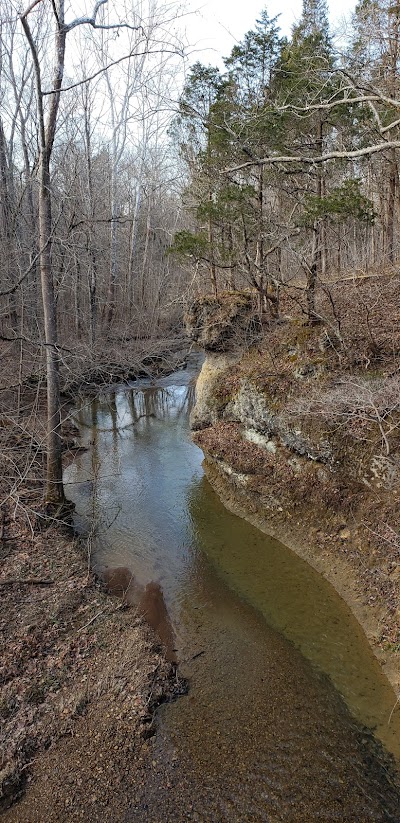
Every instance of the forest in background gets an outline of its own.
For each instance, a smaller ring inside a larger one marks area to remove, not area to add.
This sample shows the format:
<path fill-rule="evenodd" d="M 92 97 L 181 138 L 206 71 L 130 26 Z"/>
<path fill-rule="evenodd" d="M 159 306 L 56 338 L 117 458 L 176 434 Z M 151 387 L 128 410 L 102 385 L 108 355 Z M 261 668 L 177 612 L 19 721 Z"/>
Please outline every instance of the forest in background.
<path fill-rule="evenodd" d="M 301 18 L 288 38 L 281 35 L 278 18 L 270 19 L 266 9 L 225 61 L 225 71 L 195 62 L 182 82 L 185 54 L 178 9 L 153 2 L 118 9 L 101 0 L 87 16 L 74 17 L 63 1 L 38 0 L 19 13 L 11 2 L 2 4 L 0 71 L 0 226 L 2 249 L 0 264 L 0 331 L 4 365 L 1 405 L 6 430 L 24 411 L 23 389 L 40 375 L 47 392 L 47 502 L 62 503 L 60 372 L 69 384 L 97 365 L 152 351 L 156 340 L 168 349 L 168 339 L 180 336 L 184 308 L 197 294 L 247 288 L 255 289 L 260 313 L 279 319 L 281 289 L 290 288 L 307 323 L 325 322 L 316 305 L 316 294 L 322 289 L 336 311 L 328 283 L 343 277 L 395 272 L 399 249 L 399 201 L 398 150 L 400 146 L 399 41 L 400 6 L 392 2 L 363 0 L 357 5 L 346 41 L 337 52 L 330 36 L 326 0 L 304 0 Z"/>
<path fill-rule="evenodd" d="M 325 0 L 304 0 L 302 16 L 289 39 L 280 35 L 278 18 L 270 19 L 266 10 L 225 61 L 226 72 L 198 64 L 192 67 L 181 97 L 177 128 L 191 183 L 184 196 L 189 211 L 196 216 L 193 225 L 177 234 L 173 248 L 183 256 L 190 255 L 200 271 L 207 269 L 214 293 L 219 286 L 230 288 L 252 286 L 260 294 L 260 303 L 276 312 L 280 286 L 306 284 L 308 320 L 316 319 L 314 295 L 317 284 L 346 272 L 367 273 L 393 265 L 398 257 L 398 203 L 399 91 L 398 87 L 400 7 L 392 3 L 362 2 L 357 6 L 341 54 L 335 50 L 329 31 L 327 8 Z"/>

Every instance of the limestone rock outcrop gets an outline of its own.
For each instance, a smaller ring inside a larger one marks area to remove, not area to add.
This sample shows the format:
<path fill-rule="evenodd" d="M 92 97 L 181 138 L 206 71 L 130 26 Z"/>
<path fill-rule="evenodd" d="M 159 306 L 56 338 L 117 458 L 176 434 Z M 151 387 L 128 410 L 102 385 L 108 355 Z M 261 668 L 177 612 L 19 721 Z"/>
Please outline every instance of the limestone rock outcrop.
<path fill-rule="evenodd" d="M 207 352 L 215 352 L 220 353 L 236 351 L 256 342 L 261 333 L 261 322 L 257 311 L 255 295 L 251 292 L 244 291 L 240 292 L 226 292 L 222 294 L 218 298 L 208 295 L 201 297 L 194 301 L 186 313 L 185 318 L 186 331 L 190 339 L 196 343 Z"/>

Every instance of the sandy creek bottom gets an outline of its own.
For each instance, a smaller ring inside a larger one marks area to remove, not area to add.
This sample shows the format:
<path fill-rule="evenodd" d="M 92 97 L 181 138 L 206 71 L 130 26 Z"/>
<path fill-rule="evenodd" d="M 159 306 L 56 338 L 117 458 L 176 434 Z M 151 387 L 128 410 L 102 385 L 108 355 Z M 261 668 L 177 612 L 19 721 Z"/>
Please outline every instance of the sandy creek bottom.
<path fill-rule="evenodd" d="M 158 732 L 152 743 L 151 760 L 134 792 L 127 822 L 179 823 L 184 821 L 312 823 L 316 821 L 400 821 L 400 797 L 394 757 L 400 763 L 400 711 L 395 706 L 395 697 L 352 614 L 332 588 L 315 571 L 286 548 L 225 509 L 201 472 L 202 452 L 191 443 L 187 417 L 194 399 L 194 373 L 189 369 L 158 381 L 156 385 L 141 382 L 82 406 L 77 415 L 83 442 L 91 445 L 66 471 L 67 492 L 77 505 L 77 525 L 83 528 L 95 523 L 93 564 L 99 569 L 125 567 L 131 571 L 139 588 L 154 580 L 161 585 L 175 633 L 175 643 L 182 673 L 190 679 L 190 694 L 159 710 Z"/>

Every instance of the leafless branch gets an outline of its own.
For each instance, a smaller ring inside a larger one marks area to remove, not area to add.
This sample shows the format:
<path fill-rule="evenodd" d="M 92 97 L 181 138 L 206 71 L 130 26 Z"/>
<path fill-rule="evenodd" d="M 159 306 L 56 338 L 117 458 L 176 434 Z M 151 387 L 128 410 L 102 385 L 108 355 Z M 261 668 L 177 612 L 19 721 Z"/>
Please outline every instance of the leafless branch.
<path fill-rule="evenodd" d="M 224 169 L 222 174 L 228 174 L 239 171 L 254 166 L 296 163 L 300 165 L 312 165 L 327 162 L 334 159 L 351 160 L 356 158 L 367 157 L 391 149 L 396 149 L 400 148 L 400 140 L 393 140 L 384 142 L 354 150 L 333 151 L 322 155 L 309 156 L 297 155 L 272 155 L 255 160 L 249 161 Z"/>
<path fill-rule="evenodd" d="M 135 26 L 127 23 L 109 24 L 103 24 L 97 23 L 97 16 L 101 7 L 107 4 L 108 0 L 99 0 L 95 5 L 92 16 L 81 17 L 76 19 L 70 23 L 65 24 L 66 31 L 68 32 L 77 27 L 83 25 L 90 25 L 93 29 L 110 30 L 118 29 L 122 28 L 134 31 L 141 30 L 143 33 L 143 28 L 140 24 Z"/>

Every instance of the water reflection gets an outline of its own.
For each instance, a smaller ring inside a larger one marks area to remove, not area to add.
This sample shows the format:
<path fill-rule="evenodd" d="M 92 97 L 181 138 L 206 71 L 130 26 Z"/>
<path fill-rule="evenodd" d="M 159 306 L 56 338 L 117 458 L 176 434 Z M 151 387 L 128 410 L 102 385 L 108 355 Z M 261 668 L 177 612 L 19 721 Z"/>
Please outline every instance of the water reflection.
<path fill-rule="evenodd" d="M 149 421 L 153 418 L 165 421 L 177 420 L 188 417 L 195 401 L 195 385 L 164 388 L 151 387 L 131 389 L 123 392 L 111 392 L 105 395 L 100 395 L 94 400 L 83 404 L 77 413 L 75 419 L 81 429 L 90 429 L 93 437 L 100 433 L 110 432 L 119 434 L 126 429 L 136 425 L 142 420 Z"/>
<path fill-rule="evenodd" d="M 166 660 L 177 665 L 177 658 L 175 646 L 175 636 L 166 605 L 162 588 L 158 582 L 151 581 L 144 587 L 138 584 L 131 570 L 125 567 L 107 567 L 103 573 L 103 579 L 109 592 L 121 599 L 123 605 L 134 606 L 136 614 L 141 615 L 158 636 L 164 648 Z"/>
<path fill-rule="evenodd" d="M 99 568 L 106 565 L 130 567 L 134 563 L 139 566 L 133 569 L 144 586 L 149 580 L 167 577 L 178 580 L 190 540 L 185 528 L 185 519 L 177 515 L 181 506 L 180 495 L 195 476 L 201 476 L 202 453 L 190 441 L 188 417 L 194 402 L 194 387 L 191 373 L 186 373 L 187 384 L 160 388 L 136 386 L 127 392 L 118 392 L 111 396 L 100 396 L 95 404 L 87 403 L 80 408 L 76 420 L 81 429 L 83 443 L 91 447 L 67 470 L 65 479 L 68 493 L 77 505 L 78 526 L 85 528 L 85 518 L 96 522 L 93 559 Z M 170 540 L 168 565 L 163 555 L 166 540 Z M 88 489 L 96 487 L 89 505 Z"/>

